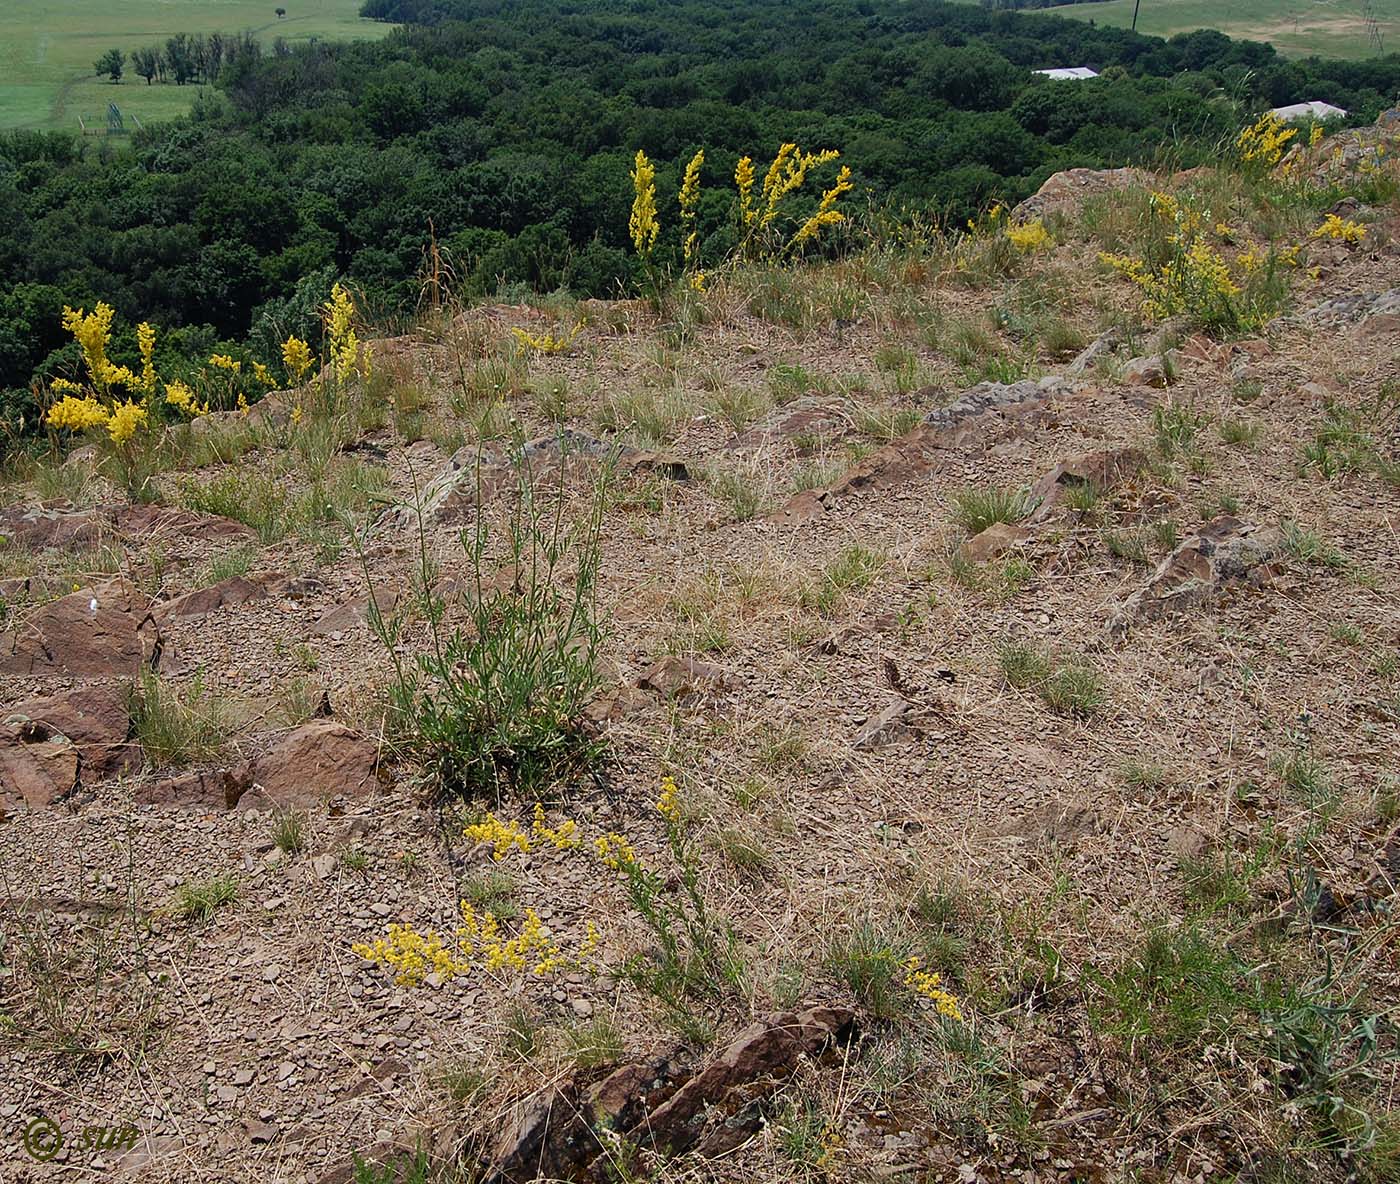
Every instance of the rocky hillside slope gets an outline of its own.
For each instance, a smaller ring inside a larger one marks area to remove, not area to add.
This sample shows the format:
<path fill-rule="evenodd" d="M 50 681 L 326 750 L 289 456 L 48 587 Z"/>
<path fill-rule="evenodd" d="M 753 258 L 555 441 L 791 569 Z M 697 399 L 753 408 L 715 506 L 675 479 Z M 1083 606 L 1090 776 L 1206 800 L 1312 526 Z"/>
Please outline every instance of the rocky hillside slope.
<path fill-rule="evenodd" d="M 657 312 L 642 302 L 439 308 L 413 335 L 375 343 L 373 375 L 349 391 L 309 386 L 169 432 L 135 502 L 124 498 L 101 445 L 12 469 L 0 518 L 0 926 L 0 1175 L 27 1182 L 91 1172 L 140 1181 L 445 1179 L 1394 1180 L 1400 1166 L 1394 1090 L 1400 722 L 1400 216 L 1381 161 L 1304 183 L 1230 170 L 1058 178 L 1033 208 L 951 236 L 909 234 L 825 265 L 735 269 Z M 456 734 L 392 692 L 455 626 L 466 639 L 438 670 L 471 681 L 487 638 L 519 638 L 522 603 L 553 623 L 596 578 L 597 626 L 567 639 L 600 684 L 569 728 L 569 773 L 542 787 L 511 754 L 493 753 L 499 794 L 474 801 L 432 793 L 424 737 Z M 1180 266 L 1194 287 L 1167 308 L 1153 275 Z"/>

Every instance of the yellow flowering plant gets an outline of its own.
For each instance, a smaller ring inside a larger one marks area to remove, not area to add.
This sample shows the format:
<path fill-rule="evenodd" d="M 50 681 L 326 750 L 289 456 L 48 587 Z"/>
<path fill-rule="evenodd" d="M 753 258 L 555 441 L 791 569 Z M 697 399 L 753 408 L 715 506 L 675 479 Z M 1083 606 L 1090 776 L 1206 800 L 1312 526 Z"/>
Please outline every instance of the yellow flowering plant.
<path fill-rule="evenodd" d="M 1360 244 L 1367 234 L 1366 227 L 1349 219 L 1344 219 L 1334 213 L 1328 213 L 1322 224 L 1312 231 L 1310 237 L 1316 239 L 1329 239 L 1353 245 Z"/>
<path fill-rule="evenodd" d="M 644 263 L 649 263 L 656 244 L 660 228 L 657 213 L 656 198 L 655 168 L 643 150 L 638 149 L 630 175 L 634 189 L 634 197 L 629 219 L 629 233 L 636 252 Z"/>
<path fill-rule="evenodd" d="M 1101 252 L 1098 259 L 1139 289 L 1142 313 L 1151 321 L 1184 314 L 1205 329 L 1235 332 L 1254 330 L 1278 313 L 1287 297 L 1286 269 L 1298 266 L 1297 248 L 1281 251 L 1271 246 L 1263 252 L 1251 246 L 1238 251 L 1233 258 L 1210 241 L 1210 230 L 1227 245 L 1234 244 L 1234 233 L 1191 200 L 1155 191 L 1149 195 L 1139 254 Z"/>
<path fill-rule="evenodd" d="M 537 352 L 551 354 L 567 352 L 577 339 L 583 327 L 579 322 L 566 334 L 556 334 L 549 332 L 534 335 L 522 327 L 512 327 L 511 333 L 522 350 L 526 352 Z"/>
<path fill-rule="evenodd" d="M 145 322 L 137 328 L 137 342 L 142 361 L 142 375 L 112 362 L 108 356 L 115 310 L 100 302 L 91 313 L 65 306 L 61 322 L 79 344 L 90 385 L 86 387 L 69 379 L 56 379 L 51 385 L 53 392 L 62 396 L 48 408 L 43 421 L 52 429 L 81 433 L 104 427 L 121 483 L 133 494 L 144 479 L 139 477 L 137 437 L 150 422 L 148 403 L 153 399 L 156 380 L 154 365 L 155 331 Z M 116 394 L 119 387 L 126 389 L 126 397 Z M 139 403 L 131 395 L 143 396 Z"/>
<path fill-rule="evenodd" d="M 1297 137 L 1297 129 L 1289 126 L 1279 116 L 1267 111 L 1252 124 L 1241 130 L 1236 139 L 1235 144 L 1240 161 L 1247 171 L 1258 172 L 1266 171 L 1279 163 L 1287 147 Z"/>
<path fill-rule="evenodd" d="M 355 327 L 357 310 L 348 290 L 337 281 L 332 287 L 330 299 L 323 305 L 322 313 L 326 345 L 332 377 L 337 388 L 343 388 L 356 376 L 364 383 L 369 380 L 372 368 L 371 349 L 367 346 L 361 346 Z"/>
<path fill-rule="evenodd" d="M 301 385 L 314 364 L 314 360 L 308 343 L 292 335 L 281 345 L 281 353 L 289 384 L 293 386 Z"/>

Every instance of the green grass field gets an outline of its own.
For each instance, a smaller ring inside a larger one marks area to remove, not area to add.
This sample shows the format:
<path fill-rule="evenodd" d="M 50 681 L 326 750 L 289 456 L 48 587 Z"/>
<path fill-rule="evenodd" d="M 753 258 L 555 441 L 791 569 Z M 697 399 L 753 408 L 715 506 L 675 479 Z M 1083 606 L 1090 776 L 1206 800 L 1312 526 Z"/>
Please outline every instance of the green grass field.
<path fill-rule="evenodd" d="M 1369 57 L 1376 52 L 1366 29 L 1363 0 L 1140 0 L 1138 32 L 1163 36 L 1204 28 L 1215 28 L 1233 37 L 1270 42 L 1282 53 L 1294 57 L 1315 54 L 1336 57 Z M 1107 0 L 1042 10 L 1048 13 L 1124 27 L 1131 26 L 1135 0 Z M 1400 0 L 1371 0 L 1387 53 L 1400 51 Z"/>
<path fill-rule="evenodd" d="M 4 0 L 0 5 L 0 128 L 78 129 L 80 116 L 91 126 L 105 127 L 107 104 L 115 100 L 124 113 L 146 123 L 183 114 L 202 87 L 159 84 L 149 86 L 131 71 L 130 62 L 120 85 L 94 76 L 93 61 L 113 46 L 128 51 L 145 45 L 160 44 L 176 32 L 197 33 L 254 31 L 267 42 L 280 35 L 292 44 L 316 38 L 345 40 L 382 37 L 391 26 L 358 18 L 361 0 Z M 280 21 L 274 11 L 279 5 L 288 11 Z"/>

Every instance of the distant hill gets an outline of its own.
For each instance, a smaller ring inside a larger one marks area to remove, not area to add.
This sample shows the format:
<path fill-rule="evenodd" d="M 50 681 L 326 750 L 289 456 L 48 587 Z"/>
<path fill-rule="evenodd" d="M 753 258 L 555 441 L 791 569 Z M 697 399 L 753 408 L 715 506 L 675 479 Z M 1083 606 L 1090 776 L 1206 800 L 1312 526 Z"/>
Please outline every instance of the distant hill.
<path fill-rule="evenodd" d="M 1131 27 L 1136 3 L 1138 8 L 1137 32 L 1163 36 L 1205 28 L 1216 28 L 1232 37 L 1271 42 L 1282 53 L 1295 58 L 1312 54 L 1336 57 L 1369 57 L 1378 52 L 1367 27 L 1366 10 L 1370 7 L 1386 51 L 1400 50 L 1400 0 L 1341 0 L 1157 0 L 1104 0 L 1100 2 L 1068 4 L 1039 11 L 1120 27 Z"/>

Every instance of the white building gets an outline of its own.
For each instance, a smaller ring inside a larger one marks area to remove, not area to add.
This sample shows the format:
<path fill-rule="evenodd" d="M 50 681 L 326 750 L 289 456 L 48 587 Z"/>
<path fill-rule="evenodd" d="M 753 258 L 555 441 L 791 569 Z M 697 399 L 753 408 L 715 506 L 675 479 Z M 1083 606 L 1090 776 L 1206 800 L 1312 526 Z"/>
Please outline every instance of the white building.
<path fill-rule="evenodd" d="M 1045 76 L 1053 80 L 1083 80 L 1098 77 L 1098 73 L 1087 67 L 1074 67 L 1070 68 L 1056 68 L 1035 70 L 1033 73 Z"/>
<path fill-rule="evenodd" d="M 1291 121 L 1311 118 L 1321 120 L 1346 117 L 1348 113 L 1343 109 L 1321 101 L 1310 101 L 1272 109 L 1271 114 L 1284 121 Z"/>

